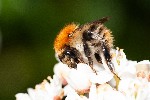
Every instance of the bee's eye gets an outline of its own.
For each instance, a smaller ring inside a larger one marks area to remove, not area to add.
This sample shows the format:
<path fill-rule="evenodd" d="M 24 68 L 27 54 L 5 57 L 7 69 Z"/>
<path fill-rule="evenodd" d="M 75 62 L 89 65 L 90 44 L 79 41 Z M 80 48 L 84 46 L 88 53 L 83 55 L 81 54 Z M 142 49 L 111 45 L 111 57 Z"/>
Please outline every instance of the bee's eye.
<path fill-rule="evenodd" d="M 92 38 L 92 32 L 90 31 L 85 31 L 83 34 L 83 39 L 87 40 L 85 41 L 90 41 Z"/>
<path fill-rule="evenodd" d="M 74 52 L 70 50 L 66 50 L 65 53 L 65 55 L 67 55 L 71 57 L 71 58 L 75 58 L 76 56 Z"/>

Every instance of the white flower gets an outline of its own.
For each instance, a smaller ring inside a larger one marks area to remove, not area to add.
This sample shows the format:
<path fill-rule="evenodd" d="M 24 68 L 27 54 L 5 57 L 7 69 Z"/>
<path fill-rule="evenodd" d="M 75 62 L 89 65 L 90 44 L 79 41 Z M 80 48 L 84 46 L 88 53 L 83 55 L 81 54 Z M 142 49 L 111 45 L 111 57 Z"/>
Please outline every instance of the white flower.
<path fill-rule="evenodd" d="M 136 69 L 136 73 L 137 77 L 145 78 L 149 79 L 147 80 L 150 81 L 150 62 L 147 60 L 143 60 L 145 61 L 138 62 L 136 66 L 135 65 Z"/>
<path fill-rule="evenodd" d="M 20 93 L 16 94 L 16 96 L 17 100 L 57 100 L 54 98 L 60 98 L 60 100 L 63 96 L 62 84 L 61 83 L 59 80 L 61 80 L 55 75 L 54 74 L 53 79 L 51 79 L 49 78 L 51 83 L 47 82 L 49 81 L 44 80 L 41 84 L 35 86 L 37 87 L 35 89 L 29 88 L 28 90 L 28 94 L 24 93 Z"/>
<path fill-rule="evenodd" d="M 89 95 L 89 100 L 126 100 L 126 97 L 120 92 L 113 89 L 110 85 L 106 84 L 101 85 L 97 86 L 96 86 L 94 83 L 91 87 Z"/>
<path fill-rule="evenodd" d="M 65 65 L 64 68 L 65 69 L 66 69 L 68 70 L 66 71 L 60 71 L 61 75 L 67 82 L 67 83 L 77 91 L 82 92 L 88 92 L 91 84 L 89 74 L 94 72 L 92 70 L 87 64 L 85 64 L 81 63 L 77 65 L 77 69 L 72 68 L 67 69 L 68 68 L 66 65 L 67 68 L 65 68 Z M 59 66 L 58 67 L 62 67 L 60 66 Z M 56 67 L 58 66 L 54 66 Z"/>
<path fill-rule="evenodd" d="M 63 85 L 66 85 L 67 83 L 66 79 L 65 78 L 68 74 L 70 71 L 70 69 L 67 65 L 60 62 L 56 64 L 55 64 L 54 68 L 54 72 L 61 80 Z"/>
<path fill-rule="evenodd" d="M 78 94 L 74 89 L 69 86 L 67 86 L 67 90 L 65 87 L 65 91 L 67 91 L 66 97 L 67 96 L 65 100 L 87 100 L 89 99 L 85 96 Z"/>
<path fill-rule="evenodd" d="M 150 90 L 150 84 L 147 79 L 142 79 L 136 78 L 132 79 L 134 78 L 127 78 L 129 79 L 124 79 L 120 81 L 118 88 L 118 90 L 125 94 L 128 99 L 129 100 L 150 100 L 150 94 L 149 96 Z"/>
<path fill-rule="evenodd" d="M 96 73 L 94 73 L 92 69 L 86 64 L 81 63 L 77 65 L 77 69 L 71 68 L 70 68 L 65 64 L 60 63 L 56 64 L 54 68 L 54 72 L 62 79 L 75 89 L 75 90 L 83 93 L 88 92 L 92 82 L 93 83 L 103 84 L 109 81 L 113 78 L 113 74 L 111 72 L 104 70 L 102 70 Z"/>
<path fill-rule="evenodd" d="M 20 93 L 16 94 L 16 100 L 61 100 L 65 98 L 66 96 L 65 100 L 150 100 L 150 61 L 146 60 L 140 62 L 128 60 L 127 61 L 126 56 L 122 49 L 117 48 L 117 50 L 113 50 L 111 51 L 112 57 L 112 62 L 114 66 L 114 71 L 115 75 L 108 70 L 107 65 L 106 63 L 98 65 L 98 63 L 94 63 L 92 67 L 96 70 L 96 74 L 89 65 L 81 63 L 77 64 L 77 69 L 71 68 L 70 69 L 67 65 L 60 62 L 55 65 L 54 68 L 54 72 L 53 79 L 49 78 L 47 78 L 51 81 L 49 82 L 45 80 L 40 84 L 36 85 L 35 89 L 29 88 L 28 90 L 28 94 L 26 93 Z"/>
<path fill-rule="evenodd" d="M 150 100 L 150 83 L 146 84 L 142 84 L 142 85 L 138 87 L 137 95 L 136 96 L 136 100 Z"/>
<path fill-rule="evenodd" d="M 20 93 L 16 94 L 16 100 L 31 100 L 30 96 L 26 93 Z"/>
<path fill-rule="evenodd" d="M 129 74 L 129 77 L 135 74 L 136 73 L 136 69 L 135 66 L 137 63 L 137 61 L 131 61 L 126 59 L 126 56 L 124 52 L 123 53 L 123 49 L 116 48 L 118 49 L 116 50 L 114 50 L 112 61 L 114 65 L 115 69 L 115 71 L 120 78 L 128 77 Z"/>
<path fill-rule="evenodd" d="M 109 81 L 113 78 L 113 74 L 111 72 L 104 70 L 102 71 L 100 71 L 96 73 L 91 73 L 90 76 L 90 81 L 93 83 L 103 84 Z"/>

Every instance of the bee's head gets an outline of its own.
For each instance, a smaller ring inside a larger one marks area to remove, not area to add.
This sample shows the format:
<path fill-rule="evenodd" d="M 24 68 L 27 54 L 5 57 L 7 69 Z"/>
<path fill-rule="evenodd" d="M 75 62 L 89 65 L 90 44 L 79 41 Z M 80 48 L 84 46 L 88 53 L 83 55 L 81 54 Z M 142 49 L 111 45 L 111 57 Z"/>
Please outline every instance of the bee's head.
<path fill-rule="evenodd" d="M 63 28 L 59 33 L 56 38 L 54 42 L 54 48 L 56 53 L 58 54 L 62 53 L 64 48 L 66 47 L 64 46 L 68 44 L 70 40 L 69 35 L 70 34 L 79 26 L 73 23 L 71 24 L 70 24 Z"/>

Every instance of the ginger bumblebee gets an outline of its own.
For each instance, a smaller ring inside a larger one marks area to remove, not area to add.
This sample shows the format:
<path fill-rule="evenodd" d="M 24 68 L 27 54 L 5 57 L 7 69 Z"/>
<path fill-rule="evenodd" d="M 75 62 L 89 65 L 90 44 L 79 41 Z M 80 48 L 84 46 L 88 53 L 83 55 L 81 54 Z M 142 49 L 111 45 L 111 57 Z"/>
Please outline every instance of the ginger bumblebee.
<path fill-rule="evenodd" d="M 107 65 L 111 72 L 113 72 L 113 64 L 111 61 L 112 57 L 110 53 L 110 51 L 113 47 L 113 38 L 111 34 L 111 31 L 106 27 L 102 24 L 108 20 L 108 17 L 104 17 L 104 18 L 82 25 L 74 24 L 75 23 L 70 24 L 63 28 L 57 36 L 54 42 L 54 48 L 57 55 L 61 62 L 68 65 L 68 66 L 72 68 L 76 68 L 77 64 L 80 63 L 87 63 L 93 70 L 93 61 L 95 61 L 101 64 L 105 63 Z"/>

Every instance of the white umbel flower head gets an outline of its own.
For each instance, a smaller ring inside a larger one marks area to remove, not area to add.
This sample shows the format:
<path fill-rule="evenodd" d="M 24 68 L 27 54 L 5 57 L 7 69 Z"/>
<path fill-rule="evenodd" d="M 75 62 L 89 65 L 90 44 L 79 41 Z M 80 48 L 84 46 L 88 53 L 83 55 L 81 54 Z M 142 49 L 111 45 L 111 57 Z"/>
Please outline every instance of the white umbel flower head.
<path fill-rule="evenodd" d="M 31 100 L 30 96 L 26 93 L 20 93 L 16 94 L 16 100 Z"/>
<path fill-rule="evenodd" d="M 53 79 L 49 77 L 50 82 L 49 82 L 45 80 L 40 84 L 36 85 L 35 89 L 29 88 L 28 90 L 28 94 L 26 93 L 20 93 L 16 94 L 16 100 L 63 100 L 61 99 L 70 100 L 150 100 L 150 61 L 146 60 L 140 62 L 128 60 L 127 61 L 126 56 L 122 49 L 117 48 L 117 50 L 113 50 L 111 51 L 112 57 L 112 62 L 114 66 L 114 71 L 115 75 L 109 71 L 104 68 L 98 68 L 101 67 L 107 67 L 102 65 L 98 66 L 98 64 L 94 62 L 93 67 L 95 68 L 96 72 L 93 71 L 91 67 L 87 64 L 81 63 L 77 64 L 77 68 L 76 69 L 72 68 L 70 68 L 65 64 L 58 62 L 54 67 L 54 72 Z"/>

